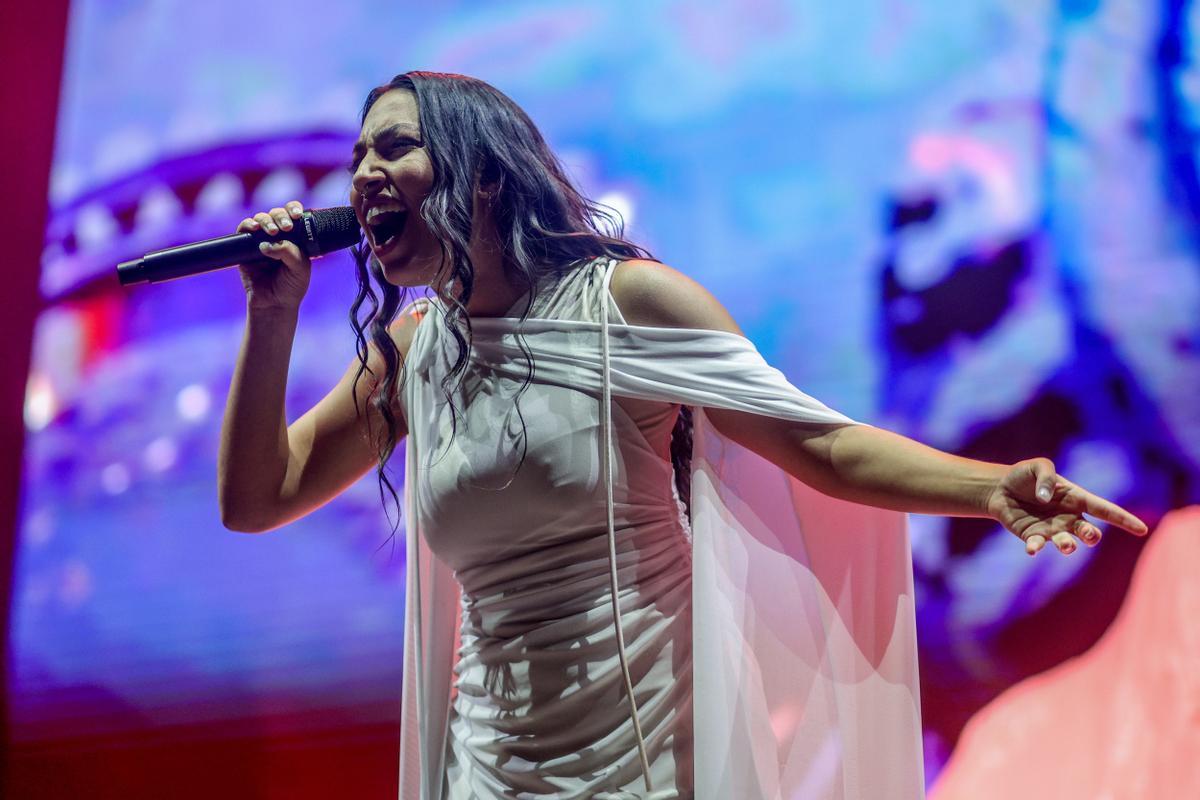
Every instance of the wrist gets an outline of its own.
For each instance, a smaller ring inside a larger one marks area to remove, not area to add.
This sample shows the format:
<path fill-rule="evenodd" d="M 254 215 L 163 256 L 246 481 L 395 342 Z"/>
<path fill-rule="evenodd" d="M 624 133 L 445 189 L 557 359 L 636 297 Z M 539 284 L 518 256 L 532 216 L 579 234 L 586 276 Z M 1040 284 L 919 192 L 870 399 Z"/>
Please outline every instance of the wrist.
<path fill-rule="evenodd" d="M 979 462 L 984 467 L 980 490 L 976 498 L 976 505 L 980 516 L 994 519 L 998 517 L 998 504 L 1001 493 L 1003 480 L 1011 468 L 1009 465 L 986 462 Z"/>
<path fill-rule="evenodd" d="M 299 305 L 288 305 L 273 303 L 256 303 L 248 297 L 247 302 L 247 315 L 256 319 L 267 320 L 292 321 L 298 318 Z"/>

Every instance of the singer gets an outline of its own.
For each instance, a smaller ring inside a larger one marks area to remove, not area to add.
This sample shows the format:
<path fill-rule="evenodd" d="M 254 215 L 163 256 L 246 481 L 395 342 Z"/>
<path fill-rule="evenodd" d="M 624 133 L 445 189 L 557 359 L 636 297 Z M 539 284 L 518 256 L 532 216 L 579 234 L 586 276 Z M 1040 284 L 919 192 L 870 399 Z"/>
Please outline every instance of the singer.
<path fill-rule="evenodd" d="M 1134 515 L 1067 480 L 1046 457 L 1002 465 L 961 458 L 846 417 L 800 391 L 767 364 L 710 292 L 625 239 L 620 225 L 577 191 L 525 112 L 491 85 L 460 75 L 410 71 L 369 92 L 351 159 L 350 201 L 364 232 L 355 254 L 360 288 L 352 309 L 359 355 L 326 397 L 289 425 L 283 409 L 288 361 L 312 264 L 291 241 L 262 244 L 272 264 L 241 266 L 248 318 L 226 408 L 220 449 L 219 500 L 225 526 L 245 533 L 273 530 L 323 505 L 373 468 L 396 504 L 400 501 L 385 468 L 403 439 L 407 594 L 399 785 L 401 798 L 918 798 L 923 782 L 911 565 L 904 512 L 984 517 L 999 521 L 1034 556 L 1049 542 L 1064 556 L 1102 537 L 1083 512 L 1141 536 L 1147 529 Z M 297 201 L 242 221 L 238 232 L 286 233 L 304 211 Z"/>

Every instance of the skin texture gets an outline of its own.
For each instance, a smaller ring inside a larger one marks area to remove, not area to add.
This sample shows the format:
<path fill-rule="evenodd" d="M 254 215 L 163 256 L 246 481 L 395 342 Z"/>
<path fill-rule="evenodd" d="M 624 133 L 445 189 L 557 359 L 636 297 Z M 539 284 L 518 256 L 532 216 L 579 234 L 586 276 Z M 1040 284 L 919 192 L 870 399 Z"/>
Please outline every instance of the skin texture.
<path fill-rule="evenodd" d="M 728 410 L 707 411 L 718 430 L 816 488 L 837 497 L 900 511 L 995 518 L 1022 540 L 1031 556 L 1051 541 L 1064 555 L 1075 551 L 1077 538 L 1092 547 L 1100 542 L 1100 530 L 1082 517 L 1083 511 L 1137 535 L 1144 535 L 1147 527 L 1132 514 L 1059 476 L 1049 458 L 1035 458 L 1004 466 L 948 454 L 894 433 L 864 425 L 811 425 Z M 375 465 L 375 450 L 366 443 L 367 420 L 357 418 L 349 395 L 358 363 L 354 361 L 331 392 L 289 427 L 282 423 L 282 391 L 296 310 L 308 283 L 309 262 L 293 244 L 264 246 L 264 253 L 284 264 L 276 273 L 242 271 L 248 298 L 248 333 L 231 392 L 222 442 L 222 512 L 228 528 L 251 531 L 269 530 L 310 512 L 341 492 Z M 369 111 L 353 153 L 351 203 L 363 224 L 372 202 L 395 201 L 410 212 L 400 242 L 377 256 L 389 282 L 399 286 L 432 286 L 442 290 L 441 246 L 417 213 L 434 182 L 433 167 L 423 143 L 416 99 L 410 92 L 395 89 L 383 95 Z M 611 287 L 614 300 L 629 324 L 714 330 L 743 335 L 730 314 L 704 287 L 669 266 L 636 258 L 617 265 Z M 488 203 L 489 186 L 476 186 L 471 254 L 476 276 L 475 290 L 467 309 L 471 317 L 498 316 L 522 295 L 507 279 Z M 288 230 L 303 209 L 296 201 L 243 221 L 238 230 Z M 419 317 L 411 313 L 398 318 L 390 328 L 399 351 L 406 356 Z M 273 418 L 279 423 L 270 442 L 259 423 L 255 446 L 241 446 L 235 435 L 255 437 L 253 421 Z M 268 376 L 250 380 L 244 373 L 265 358 Z M 241 458 L 240 478 L 251 483 L 239 496 L 231 487 Z M 371 346 L 371 368 L 382 375 L 382 360 Z M 399 408 L 395 407 L 401 437 L 408 431 Z M 243 380 L 252 386 L 241 391 L 252 400 L 234 395 Z M 360 408 L 371 386 L 359 385 Z M 253 454 L 274 451 L 273 459 Z M 382 422 L 370 419 L 373 430 Z"/>

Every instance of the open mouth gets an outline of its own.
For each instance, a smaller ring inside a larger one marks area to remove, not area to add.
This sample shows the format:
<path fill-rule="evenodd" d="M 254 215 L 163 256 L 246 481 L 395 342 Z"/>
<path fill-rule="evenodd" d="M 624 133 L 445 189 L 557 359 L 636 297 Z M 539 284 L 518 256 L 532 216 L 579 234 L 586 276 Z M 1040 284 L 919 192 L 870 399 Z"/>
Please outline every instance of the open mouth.
<path fill-rule="evenodd" d="M 397 241 L 403 232 L 408 218 L 408 212 L 396 210 L 388 210 L 373 214 L 367 224 L 367 228 L 373 247 L 377 252 L 388 248 Z"/>

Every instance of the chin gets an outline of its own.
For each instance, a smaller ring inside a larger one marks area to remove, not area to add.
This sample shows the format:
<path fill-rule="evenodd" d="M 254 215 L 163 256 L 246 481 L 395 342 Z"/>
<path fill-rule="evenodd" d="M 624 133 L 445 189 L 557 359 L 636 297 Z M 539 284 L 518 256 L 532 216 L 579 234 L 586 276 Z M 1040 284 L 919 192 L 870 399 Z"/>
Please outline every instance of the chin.
<path fill-rule="evenodd" d="M 414 263 L 414 259 L 401 259 L 393 257 L 387 261 L 379 260 L 383 276 L 389 284 L 402 288 L 416 288 L 430 285 L 436 274 L 436 269 L 424 266 L 418 263 Z"/>

